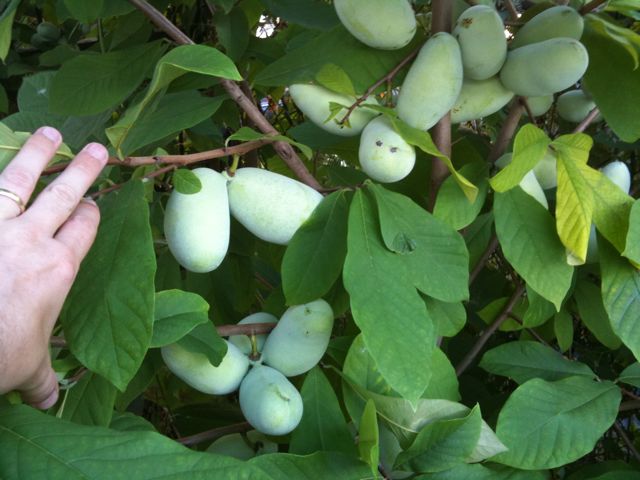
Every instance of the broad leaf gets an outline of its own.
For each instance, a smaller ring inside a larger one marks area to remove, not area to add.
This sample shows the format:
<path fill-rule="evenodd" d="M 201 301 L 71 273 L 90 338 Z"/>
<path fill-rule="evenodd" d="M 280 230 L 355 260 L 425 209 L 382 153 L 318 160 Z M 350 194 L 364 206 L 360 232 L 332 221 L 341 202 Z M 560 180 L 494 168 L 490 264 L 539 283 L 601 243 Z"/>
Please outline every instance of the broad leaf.
<path fill-rule="evenodd" d="M 623 370 L 616 381 L 621 382 L 640 388 L 640 363 L 635 362 Z"/>
<path fill-rule="evenodd" d="M 637 265 L 640 265 L 640 200 L 635 200 L 631 209 L 629 220 L 629 227 L 626 239 L 626 246 L 623 255 L 628 258 Z"/>
<path fill-rule="evenodd" d="M 596 338 L 597 340 L 611 350 L 617 350 L 621 345 L 621 339 L 615 333 L 603 304 L 602 296 L 598 287 L 590 282 L 585 280 L 581 280 L 577 284 L 574 292 L 574 296 L 582 322 Z"/>
<path fill-rule="evenodd" d="M 554 326 L 554 331 L 559 348 L 562 353 L 566 352 L 572 346 L 573 342 L 574 330 L 573 319 L 570 313 L 563 308 L 561 311 L 555 314 L 553 322 Z"/>
<path fill-rule="evenodd" d="M 228 145 L 232 140 L 243 141 L 268 140 L 271 141 L 280 141 L 285 142 L 297 147 L 309 161 L 312 157 L 314 152 L 307 146 L 295 141 L 288 137 L 283 135 L 277 135 L 261 133 L 254 130 L 248 127 L 241 127 L 240 129 L 228 137 L 224 142 Z"/>
<path fill-rule="evenodd" d="M 359 423 L 358 440 L 358 448 L 360 459 L 364 461 L 370 465 L 373 478 L 378 478 L 378 467 L 380 460 L 380 444 L 379 431 L 376 411 L 374 402 L 371 400 L 367 400 L 363 413 Z"/>
<path fill-rule="evenodd" d="M 194 194 L 199 192 L 203 186 L 197 175 L 190 170 L 185 168 L 180 168 L 173 173 L 172 182 L 175 190 L 182 194 Z"/>
<path fill-rule="evenodd" d="M 101 426 L 107 427 L 111 423 L 117 391 L 113 385 L 103 378 L 92 372 L 88 371 L 78 382 L 67 390 L 61 393 L 64 397 L 64 402 L 58 413 L 58 417 L 79 424 Z"/>
<path fill-rule="evenodd" d="M 486 464 L 465 464 L 459 465 L 449 470 L 436 473 L 431 473 L 423 476 L 419 476 L 414 480 L 518 480 L 548 480 L 549 477 L 547 471 L 525 471 L 513 469 L 500 465 L 484 463 Z"/>
<path fill-rule="evenodd" d="M 323 2 L 318 2 L 314 0 L 264 0 L 264 4 L 274 15 L 282 18 L 288 22 L 310 28 L 320 30 L 326 30 L 340 23 L 334 9 L 329 5 Z"/>
<path fill-rule="evenodd" d="M 155 293 L 155 306 L 153 330 L 153 335 L 150 347 L 161 347 L 178 341 L 198 325 L 209 322 L 208 314 L 209 306 L 207 302 L 197 294 L 176 290 L 168 290 Z"/>
<path fill-rule="evenodd" d="M 437 335 L 447 337 L 453 337 L 465 326 L 467 319 L 467 315 L 466 310 L 461 302 L 451 303 L 443 302 L 429 297 L 425 299 L 427 308 L 435 322 Z"/>
<path fill-rule="evenodd" d="M 210 322 L 206 322 L 196 326 L 178 340 L 179 345 L 192 352 L 205 355 L 213 366 L 218 366 L 226 354 L 227 350 L 227 343 L 219 335 L 214 325 Z"/>
<path fill-rule="evenodd" d="M 528 328 L 534 328 L 543 325 L 547 320 L 553 316 L 555 312 L 555 308 L 553 304 L 545 299 L 529 286 L 527 286 L 527 293 L 528 307 L 523 318 L 523 325 Z"/>

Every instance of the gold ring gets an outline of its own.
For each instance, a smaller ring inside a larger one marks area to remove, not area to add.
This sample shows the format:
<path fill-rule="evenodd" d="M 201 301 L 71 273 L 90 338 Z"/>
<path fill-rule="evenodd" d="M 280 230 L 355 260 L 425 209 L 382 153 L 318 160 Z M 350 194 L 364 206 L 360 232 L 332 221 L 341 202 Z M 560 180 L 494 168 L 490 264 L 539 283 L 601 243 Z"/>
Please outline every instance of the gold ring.
<path fill-rule="evenodd" d="M 20 210 L 20 214 L 24 213 L 25 209 L 25 204 L 18 194 L 6 189 L 0 188 L 0 196 L 3 196 L 15 202 L 16 203 Z"/>

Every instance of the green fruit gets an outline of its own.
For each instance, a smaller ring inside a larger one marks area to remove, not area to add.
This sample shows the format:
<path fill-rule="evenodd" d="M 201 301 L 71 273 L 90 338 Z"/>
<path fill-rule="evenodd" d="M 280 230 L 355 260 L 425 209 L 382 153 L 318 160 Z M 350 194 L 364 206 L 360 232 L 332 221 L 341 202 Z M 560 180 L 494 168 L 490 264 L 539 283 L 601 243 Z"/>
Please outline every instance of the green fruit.
<path fill-rule="evenodd" d="M 541 161 L 534 167 L 533 171 L 535 174 L 538 181 L 543 189 L 550 189 L 557 186 L 557 163 L 556 156 L 548 149 Z"/>
<path fill-rule="evenodd" d="M 426 130 L 434 126 L 454 105 L 461 91 L 463 76 L 463 70 L 460 49 L 458 43 L 454 37 L 447 33 L 441 32 L 432 36 L 421 49 L 417 57 L 410 68 L 403 83 L 398 97 L 397 110 L 399 117 L 411 126 L 422 130 Z"/>
<path fill-rule="evenodd" d="M 240 386 L 239 399 L 241 409 L 247 421 L 257 430 L 267 435 L 286 435 L 296 428 L 302 418 L 303 404 L 301 396 L 297 389 L 291 384 L 283 374 L 268 366 L 255 366 L 245 377 Z"/>
<path fill-rule="evenodd" d="M 579 123 L 596 107 L 595 103 L 583 90 L 572 90 L 564 93 L 558 97 L 557 104 L 557 110 L 560 117 L 568 122 Z M 600 115 L 598 115 L 598 120 L 602 119 Z"/>
<path fill-rule="evenodd" d="M 575 10 L 567 6 L 556 6 L 545 10 L 534 17 L 525 24 L 516 34 L 513 40 L 510 44 L 510 48 L 519 48 L 523 46 L 541 42 L 554 38 L 563 37 L 578 40 L 581 38 L 584 27 L 584 21 L 581 15 Z"/>
<path fill-rule="evenodd" d="M 369 121 L 379 114 L 372 110 L 361 107 L 356 108 L 350 115 L 347 122 L 342 125 L 337 123 L 343 119 L 347 112 L 347 108 L 343 108 L 334 116 L 331 110 L 331 103 L 336 103 L 348 107 L 355 103 L 356 98 L 329 90 L 318 85 L 302 84 L 295 84 L 288 87 L 292 99 L 309 120 L 322 129 L 339 136 L 354 136 L 359 134 Z M 364 104 L 378 105 L 373 97 L 368 97 Z"/>
<path fill-rule="evenodd" d="M 631 177 L 629 169 L 626 164 L 620 161 L 613 161 L 606 165 L 600 169 L 602 173 L 625 193 L 630 193 Z"/>
<path fill-rule="evenodd" d="M 202 185 L 201 190 L 194 194 L 182 194 L 175 189 L 171 194 L 166 206 L 164 225 L 165 236 L 170 250 L 178 262 L 189 271 L 200 273 L 209 272 L 218 267 L 226 255 L 228 249 L 230 232 L 230 219 L 226 177 L 212 169 L 204 168 L 198 168 L 191 171 L 199 178 Z"/>
<path fill-rule="evenodd" d="M 264 363 L 278 370 L 286 376 L 296 376 L 309 370 L 319 362 L 327 348 L 334 323 L 334 316 L 331 306 L 325 301 L 320 299 L 306 304 L 290 307 L 284 314 L 274 329 L 269 335 L 264 345 L 262 355 Z"/>
<path fill-rule="evenodd" d="M 544 96 L 538 96 L 528 97 L 527 101 L 532 114 L 537 117 L 545 114 L 551 107 L 553 103 L 554 99 L 554 95 L 546 95 Z"/>
<path fill-rule="evenodd" d="M 476 80 L 485 80 L 497 74 L 500 70 L 505 61 L 507 53 L 507 43 L 504 31 L 504 25 L 500 17 L 494 8 L 482 5 L 476 5 L 463 12 L 459 18 L 453 31 L 454 37 L 459 41 L 465 78 Z"/>
<path fill-rule="evenodd" d="M 556 38 L 525 46 L 510 52 L 500 74 L 500 78 L 504 86 L 518 95 L 527 96 L 536 96 L 549 95 L 563 90 L 573 85 L 582 77 L 588 67 L 588 54 L 584 46 L 575 39 L 565 38 Z"/>
<path fill-rule="evenodd" d="M 162 347 L 161 352 L 165 363 L 172 372 L 190 386 L 204 393 L 220 395 L 234 392 L 239 386 L 249 367 L 249 359 L 234 345 L 226 341 L 228 348 L 227 352 L 221 362 L 217 367 L 211 364 L 206 355 L 188 350 L 176 343 Z"/>
<path fill-rule="evenodd" d="M 237 323 L 240 325 L 260 323 L 268 323 L 277 322 L 277 318 L 269 313 L 263 312 L 259 312 L 248 316 Z M 229 337 L 229 342 L 233 344 L 241 350 L 244 354 L 248 355 L 252 352 L 251 341 L 247 335 L 233 335 Z M 261 352 L 267 336 L 265 333 L 260 335 L 256 335 L 257 347 L 258 352 Z"/>
<path fill-rule="evenodd" d="M 402 48 L 410 42 L 416 31 L 416 22 L 413 8 L 408 0 L 334 0 L 334 5 L 338 16 L 343 25 L 352 35 L 365 44 L 374 48 L 390 50 Z"/>
<path fill-rule="evenodd" d="M 386 117 L 381 116 L 372 120 L 364 129 L 361 136 L 359 150 L 359 159 L 362 170 L 374 180 L 384 183 L 396 182 L 406 177 L 412 171 L 416 157 L 414 147 L 407 143 L 393 128 L 390 122 Z"/>
<path fill-rule="evenodd" d="M 230 208 L 233 216 L 252 233 L 265 241 L 282 245 L 288 244 L 295 232 L 309 217 L 315 208 L 323 199 L 322 195 L 307 185 L 282 175 L 258 168 L 239 168 L 229 180 L 228 187 Z"/>
<path fill-rule="evenodd" d="M 36 27 L 36 31 L 38 35 L 51 42 L 57 42 L 61 36 L 60 31 L 56 26 L 51 23 L 47 22 L 42 22 Z"/>
<path fill-rule="evenodd" d="M 255 430 L 251 430 L 246 433 L 246 439 L 239 433 L 235 433 L 221 437 L 215 441 L 207 448 L 207 452 L 229 456 L 245 461 L 260 455 L 279 452 L 277 443 L 271 441 L 263 434 Z"/>
<path fill-rule="evenodd" d="M 526 193 L 532 197 L 546 209 L 548 210 L 548 202 L 543 190 L 532 169 L 523 177 L 518 186 Z M 512 161 L 512 153 L 505 153 L 495 163 L 500 169 L 505 167 Z"/>
<path fill-rule="evenodd" d="M 513 98 L 514 94 L 503 86 L 497 77 L 493 77 L 489 79 L 480 81 L 465 79 L 459 96 L 455 104 L 451 110 L 451 119 L 452 123 L 460 123 L 485 117 L 490 115 L 498 111 L 503 107 Z"/>

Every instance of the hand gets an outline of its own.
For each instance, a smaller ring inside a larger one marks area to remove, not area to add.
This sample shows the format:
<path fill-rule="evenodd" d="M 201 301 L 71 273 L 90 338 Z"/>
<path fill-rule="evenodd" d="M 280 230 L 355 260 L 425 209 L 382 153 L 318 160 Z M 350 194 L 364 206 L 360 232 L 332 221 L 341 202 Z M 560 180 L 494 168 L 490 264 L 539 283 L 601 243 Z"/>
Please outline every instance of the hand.
<path fill-rule="evenodd" d="M 42 127 L 29 138 L 21 150 L 0 174 L 0 220 L 0 394 L 13 390 L 20 391 L 24 400 L 35 407 L 45 409 L 54 405 L 58 397 L 58 382 L 51 365 L 48 346 L 52 330 L 83 259 L 94 241 L 99 221 L 99 211 L 94 202 L 83 200 L 83 196 L 102 170 L 108 159 L 108 153 L 104 147 L 96 143 L 89 144 L 79 153 L 62 174 L 43 190 L 24 213 L 14 194 L 26 204 L 31 195 L 42 171 L 53 157 L 61 142 L 61 135 L 54 128 Z"/>

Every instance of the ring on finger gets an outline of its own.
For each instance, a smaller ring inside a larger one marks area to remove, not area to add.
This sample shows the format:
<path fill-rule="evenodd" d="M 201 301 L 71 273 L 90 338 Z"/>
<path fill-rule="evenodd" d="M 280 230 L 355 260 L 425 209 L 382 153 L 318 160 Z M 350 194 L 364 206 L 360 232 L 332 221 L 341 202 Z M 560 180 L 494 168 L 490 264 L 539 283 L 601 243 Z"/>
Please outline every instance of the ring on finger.
<path fill-rule="evenodd" d="M 25 204 L 19 195 L 9 190 L 2 188 L 0 188 L 0 196 L 2 196 L 14 201 L 20 210 L 20 214 L 24 213 L 26 207 Z"/>

